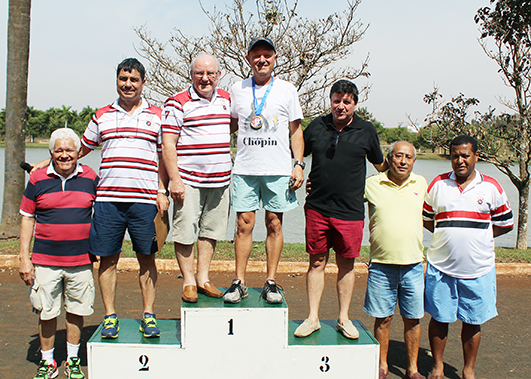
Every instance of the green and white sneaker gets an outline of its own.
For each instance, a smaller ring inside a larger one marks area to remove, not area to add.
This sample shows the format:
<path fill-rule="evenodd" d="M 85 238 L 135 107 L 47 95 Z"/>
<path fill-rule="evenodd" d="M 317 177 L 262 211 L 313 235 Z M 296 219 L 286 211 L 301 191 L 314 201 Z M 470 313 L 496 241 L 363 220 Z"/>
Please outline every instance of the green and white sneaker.
<path fill-rule="evenodd" d="M 38 367 L 37 374 L 33 379 L 49 379 L 56 378 L 58 375 L 58 370 L 56 361 L 54 359 L 50 364 L 49 362 L 45 360 L 41 360 Z"/>
<path fill-rule="evenodd" d="M 65 375 L 66 375 L 68 379 L 84 379 L 85 377 L 84 373 L 81 371 L 80 364 L 80 358 L 76 357 L 71 357 L 73 358 L 68 358 L 66 362 L 65 363 Z"/>

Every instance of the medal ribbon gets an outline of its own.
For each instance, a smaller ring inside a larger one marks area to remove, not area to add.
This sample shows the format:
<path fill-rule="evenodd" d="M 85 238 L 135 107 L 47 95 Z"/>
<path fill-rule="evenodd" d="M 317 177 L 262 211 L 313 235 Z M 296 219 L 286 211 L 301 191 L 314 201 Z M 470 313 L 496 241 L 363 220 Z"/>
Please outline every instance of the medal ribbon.
<path fill-rule="evenodd" d="M 255 115 L 259 117 L 265 104 L 267 98 L 270 92 L 273 85 L 273 80 L 274 80 L 273 76 L 271 76 L 271 80 L 269 84 L 263 97 L 260 105 L 257 104 L 257 99 L 255 93 L 255 86 L 256 88 L 254 76 L 252 79 L 253 99 L 254 101 Z"/>

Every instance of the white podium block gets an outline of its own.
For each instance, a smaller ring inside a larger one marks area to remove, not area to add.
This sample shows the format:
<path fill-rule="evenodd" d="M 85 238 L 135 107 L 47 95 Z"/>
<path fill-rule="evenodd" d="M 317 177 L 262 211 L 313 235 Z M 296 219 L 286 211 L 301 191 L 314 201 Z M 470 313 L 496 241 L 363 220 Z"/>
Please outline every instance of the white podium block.
<path fill-rule="evenodd" d="M 258 379 L 330 378 L 377 379 L 379 348 L 377 341 L 359 321 L 353 321 L 360 332 L 360 339 L 350 341 L 335 330 L 335 321 L 321 321 L 322 329 L 305 338 L 294 338 L 293 333 L 300 322 L 288 321 L 288 309 L 286 304 L 270 305 L 259 299 L 259 291 L 250 289 L 249 296 L 238 304 L 224 304 L 222 299 L 212 299 L 199 294 L 199 302 L 195 304 L 182 303 L 180 320 L 157 320 L 162 337 L 147 339 L 138 331 L 140 320 L 120 319 L 119 337 L 114 340 L 100 339 L 101 325 L 87 343 L 89 379 L 137 379 L 150 379 L 188 377 L 193 378 L 245 379 L 249 378 Z"/>
<path fill-rule="evenodd" d="M 264 349 L 275 348 L 283 348 L 287 347 L 288 309 L 285 303 L 274 305 L 267 304 L 260 296 L 260 292 L 249 287 L 249 296 L 237 304 L 225 304 L 221 299 L 203 298 L 198 303 L 182 303 L 181 310 L 181 327 L 182 347 L 186 349 L 236 349 L 246 346 L 252 350 L 254 346 Z"/>

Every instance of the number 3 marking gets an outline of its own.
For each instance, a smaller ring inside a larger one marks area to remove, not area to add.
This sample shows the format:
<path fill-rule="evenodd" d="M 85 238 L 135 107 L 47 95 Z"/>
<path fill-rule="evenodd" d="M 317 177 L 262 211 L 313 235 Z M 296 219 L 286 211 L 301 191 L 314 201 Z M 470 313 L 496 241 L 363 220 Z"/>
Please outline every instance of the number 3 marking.
<path fill-rule="evenodd" d="M 328 372 L 330 369 L 330 365 L 328 364 L 329 360 L 330 359 L 326 356 L 325 356 L 321 358 L 321 361 L 325 363 L 324 364 L 320 366 L 321 373 L 322 372 Z"/>

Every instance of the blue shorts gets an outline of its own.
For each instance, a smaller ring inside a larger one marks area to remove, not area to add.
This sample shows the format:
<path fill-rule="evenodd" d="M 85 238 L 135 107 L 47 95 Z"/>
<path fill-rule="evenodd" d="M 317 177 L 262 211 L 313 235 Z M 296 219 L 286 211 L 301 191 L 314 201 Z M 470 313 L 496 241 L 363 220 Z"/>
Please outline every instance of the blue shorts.
<path fill-rule="evenodd" d="M 112 256 L 120 253 L 126 229 L 129 233 L 133 244 L 133 250 L 138 254 L 149 255 L 154 254 L 157 250 L 157 245 L 155 235 L 154 219 L 157 213 L 156 206 L 152 204 L 136 203 L 106 202 L 95 202 L 94 207 L 94 213 L 91 226 L 89 240 L 89 252 L 97 256 Z"/>
<path fill-rule="evenodd" d="M 232 179 L 233 191 L 233 202 L 232 206 L 235 212 L 249 212 L 259 210 L 261 201 L 264 209 L 276 213 L 283 213 L 298 207 L 295 191 L 290 189 L 290 176 L 262 176 L 240 175 L 234 174 Z"/>
<path fill-rule="evenodd" d="M 398 301 L 401 316 L 410 319 L 421 319 L 424 315 L 424 306 L 423 302 L 424 292 L 424 268 L 421 262 L 416 264 L 404 265 L 384 264 L 372 262 L 370 263 L 364 307 L 364 311 L 371 316 L 378 318 L 384 318 L 393 315 Z"/>
<path fill-rule="evenodd" d="M 441 272 L 428 263 L 426 274 L 425 309 L 435 320 L 444 323 L 450 323 L 454 322 L 458 319 L 466 323 L 476 325 L 480 325 L 497 315 L 496 302 L 496 273 L 494 268 L 488 273 L 480 277 L 473 279 L 460 279 L 449 276 Z"/>

